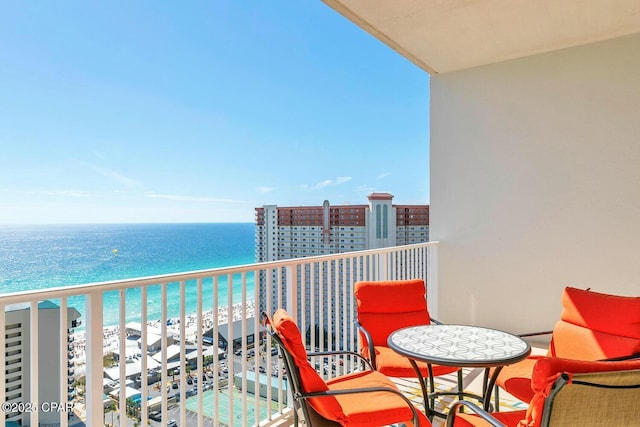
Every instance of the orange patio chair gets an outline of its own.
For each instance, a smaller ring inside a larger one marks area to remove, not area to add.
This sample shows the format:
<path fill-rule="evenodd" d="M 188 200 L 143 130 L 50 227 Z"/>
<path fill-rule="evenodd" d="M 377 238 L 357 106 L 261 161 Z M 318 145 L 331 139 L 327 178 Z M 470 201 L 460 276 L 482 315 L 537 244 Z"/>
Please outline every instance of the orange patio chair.
<path fill-rule="evenodd" d="M 592 361 L 601 360 L 610 360 L 640 357 L 640 297 L 632 297 L 611 295 L 568 287 L 562 293 L 562 313 L 553 330 L 550 344 L 546 356 Z M 533 365 L 540 356 L 531 356 L 523 361 L 503 368 L 498 377 L 497 385 L 524 402 L 530 402 L 534 393 L 531 387 L 531 376 Z M 533 336 L 538 334 L 528 334 L 525 336 Z"/>
<path fill-rule="evenodd" d="M 638 404 L 640 400 L 640 360 L 610 361 L 583 361 L 551 357 L 542 357 L 536 361 L 533 371 L 532 384 L 534 395 L 527 410 L 493 413 L 488 413 L 472 403 L 465 401 L 458 401 L 450 406 L 446 427 L 552 427 L 557 426 L 594 427 L 609 426 L 640 427 L 640 414 Z M 457 409 L 463 405 L 474 412 L 462 414 Z"/>
<path fill-rule="evenodd" d="M 363 427 L 389 425 L 404 422 L 414 426 L 431 427 L 430 422 L 422 412 L 415 408 L 412 404 L 386 376 L 370 368 L 335 377 L 326 382 L 309 363 L 308 357 L 315 355 L 336 355 L 340 354 L 366 362 L 359 354 L 352 352 L 329 352 L 307 353 L 302 341 L 302 336 L 295 322 L 284 309 L 278 309 L 271 319 L 264 313 L 265 327 L 280 349 L 285 365 L 294 402 L 294 421 L 297 426 L 300 412 L 308 425 L 351 426 Z"/>
<path fill-rule="evenodd" d="M 430 317 L 427 305 L 425 281 L 421 279 L 392 281 L 358 281 L 354 286 L 359 336 L 360 353 L 370 361 L 374 369 L 390 377 L 418 377 L 422 391 L 425 407 L 433 410 L 435 396 L 453 393 L 463 399 L 462 369 L 416 362 L 419 373 L 406 357 L 400 355 L 388 347 L 388 338 L 391 333 L 401 328 L 438 322 Z M 458 389 L 457 393 L 435 392 L 434 377 L 448 374 L 458 371 Z M 428 391 L 425 379 L 429 379 L 429 389 Z"/>

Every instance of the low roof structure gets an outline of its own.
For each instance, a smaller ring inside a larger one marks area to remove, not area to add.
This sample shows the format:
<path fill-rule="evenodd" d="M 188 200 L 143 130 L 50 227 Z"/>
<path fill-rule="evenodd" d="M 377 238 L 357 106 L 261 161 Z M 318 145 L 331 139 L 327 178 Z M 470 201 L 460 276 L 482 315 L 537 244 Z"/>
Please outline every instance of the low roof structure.
<path fill-rule="evenodd" d="M 136 397 L 141 395 L 141 392 L 138 390 L 130 387 L 126 387 L 125 390 L 125 395 L 127 399 Z M 118 387 L 108 394 L 111 396 L 115 398 L 119 397 L 120 390 Z"/>
<path fill-rule="evenodd" d="M 126 365 L 125 370 L 127 378 L 141 374 L 142 369 L 141 364 L 141 359 L 133 359 L 133 361 L 129 361 L 124 365 Z M 111 367 L 113 368 L 104 369 L 104 375 L 111 380 L 116 381 L 120 379 L 120 367 L 118 366 Z M 161 363 L 159 363 L 151 357 L 147 355 L 147 369 L 153 369 L 159 367 Z"/>

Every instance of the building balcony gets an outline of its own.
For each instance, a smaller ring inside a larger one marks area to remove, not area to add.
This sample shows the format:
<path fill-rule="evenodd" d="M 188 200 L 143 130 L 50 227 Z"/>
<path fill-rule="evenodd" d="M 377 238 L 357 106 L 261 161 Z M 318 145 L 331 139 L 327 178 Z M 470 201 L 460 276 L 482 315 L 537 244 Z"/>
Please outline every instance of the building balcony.
<path fill-rule="evenodd" d="M 262 310 L 271 313 L 283 306 L 297 318 L 302 331 L 323 331 L 309 335 L 309 348 L 356 350 L 356 335 L 354 327 L 355 310 L 351 286 L 358 280 L 382 280 L 420 277 L 426 279 L 430 298 L 437 302 L 438 282 L 436 266 L 438 242 L 415 245 L 271 262 L 185 273 L 0 295 L 0 306 L 25 302 L 36 308 L 40 301 L 51 301 L 60 307 L 60 325 L 67 325 L 65 313 L 73 308 L 80 312 L 84 331 L 74 331 L 74 353 L 68 353 L 70 331 L 60 326 L 59 348 L 35 348 L 22 359 L 23 369 L 39 379 L 24 386 L 46 389 L 48 380 L 60 384 L 59 393 L 50 401 L 58 401 L 72 391 L 70 367 L 78 377 L 80 372 L 86 372 L 86 386 L 82 403 L 77 403 L 88 425 L 99 425 L 104 415 L 103 395 L 106 391 L 103 376 L 110 379 L 110 392 L 120 407 L 126 407 L 127 383 L 145 371 L 154 373 L 158 380 L 147 386 L 137 383 L 142 402 L 150 402 L 150 406 L 141 408 L 140 417 L 146 419 L 151 411 L 160 410 L 163 419 L 192 420 L 194 416 L 215 424 L 247 425 L 291 422 L 286 382 L 276 350 L 265 340 L 259 317 Z M 38 371 L 38 361 L 53 351 L 59 352 L 57 370 Z M 31 335 L 44 328 L 39 320 L 43 313 L 31 313 L 27 327 Z M 37 425 L 38 414 L 24 415 L 23 425 Z M 253 394 L 256 378 L 262 385 L 263 395 Z M 190 364 L 191 377 L 180 376 Z M 216 409 L 229 407 L 229 415 Z M 210 330 L 212 339 L 201 339 Z M 4 346 L 5 338 L 0 335 L 0 347 Z M 0 365 L 7 357 L 0 353 Z M 118 355 L 106 362 L 108 354 Z M 222 345 L 231 338 L 233 345 Z M 0 389 L 0 401 L 6 394 Z M 84 304 L 75 306 L 80 298 Z"/>

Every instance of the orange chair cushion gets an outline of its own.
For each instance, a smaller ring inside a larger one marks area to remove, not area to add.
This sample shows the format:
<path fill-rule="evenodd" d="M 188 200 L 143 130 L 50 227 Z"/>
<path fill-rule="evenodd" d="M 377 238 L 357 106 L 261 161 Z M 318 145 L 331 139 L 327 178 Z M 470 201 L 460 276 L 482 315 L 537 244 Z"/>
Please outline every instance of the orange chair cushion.
<path fill-rule="evenodd" d="M 519 410 L 515 411 L 499 412 L 490 414 L 495 418 L 506 426 L 509 427 L 515 427 L 520 425 L 519 423 L 525 419 L 526 414 L 526 410 Z M 491 427 L 491 424 L 479 417 L 471 413 L 461 413 L 456 415 L 454 427 Z"/>
<path fill-rule="evenodd" d="M 357 300 L 357 308 L 358 312 L 369 313 L 400 313 L 414 311 L 424 310 L 426 305 L 425 295 L 426 291 L 424 279 L 409 279 L 410 280 L 374 281 L 360 281 L 355 284 L 354 290 Z M 403 292 L 398 292 L 400 288 Z"/>
<path fill-rule="evenodd" d="M 587 360 L 596 360 L 624 356 L 640 352 L 640 297 L 630 297 L 604 294 L 590 291 L 567 287 L 562 294 L 562 314 L 554 329 L 548 355 L 557 357 Z"/>
<path fill-rule="evenodd" d="M 558 321 L 554 328 L 551 344 L 547 355 L 565 358 L 584 360 L 598 360 L 626 356 L 640 352 L 640 339 L 633 338 L 607 333 L 601 332 L 572 324 L 564 321 Z"/>
<path fill-rule="evenodd" d="M 561 315 L 562 320 L 597 331 L 636 339 L 640 340 L 640 297 L 631 297 L 605 294 L 568 287 L 564 291 L 562 297 L 563 309 Z"/>
<path fill-rule="evenodd" d="M 402 398 L 388 392 L 373 392 L 338 395 L 336 397 L 346 415 L 346 425 L 367 427 L 377 425 L 388 425 L 395 424 L 401 421 L 409 421 L 413 418 L 410 406 Z M 398 390 L 394 383 L 389 380 L 386 376 L 377 371 L 365 371 L 345 375 L 327 382 L 330 390 L 344 390 L 369 387 L 386 387 Z M 430 427 L 431 424 L 423 413 L 418 410 L 418 415 L 420 419 L 420 426 Z"/>
<path fill-rule="evenodd" d="M 530 356 L 529 358 L 517 363 L 503 367 L 497 380 L 496 384 L 518 399 L 524 402 L 528 402 L 534 397 L 534 392 L 531 387 L 531 376 L 535 363 L 541 356 Z"/>
<path fill-rule="evenodd" d="M 387 347 L 374 347 L 376 354 L 376 369 L 380 372 L 388 376 L 395 377 L 415 377 L 415 372 L 408 359 Z M 437 365 L 432 365 L 433 375 L 438 376 L 456 372 L 459 368 Z M 428 377 L 428 368 L 426 363 L 420 362 L 417 363 L 423 377 Z M 363 356 L 368 358 L 368 348 L 363 348 Z"/>
<path fill-rule="evenodd" d="M 356 306 L 359 323 L 370 333 L 375 346 L 387 346 L 388 336 L 394 331 L 403 327 L 431 323 L 427 308 L 425 283 L 423 279 L 411 279 L 409 280 L 385 281 L 359 281 L 354 286 L 354 294 L 356 298 Z"/>
<path fill-rule="evenodd" d="M 534 366 L 532 378 L 532 387 L 535 394 L 531 401 L 527 410 L 524 425 L 530 427 L 538 427 L 541 422 L 545 398 L 547 397 L 551 384 L 553 384 L 561 373 L 566 372 L 572 374 L 599 372 L 605 372 L 640 369 L 640 359 L 614 362 L 598 361 L 588 361 L 568 359 L 552 357 L 543 357 L 538 360 Z"/>
<path fill-rule="evenodd" d="M 325 382 L 308 362 L 306 350 L 302 341 L 302 336 L 295 322 L 284 309 L 279 309 L 274 314 L 272 320 L 274 329 L 281 339 L 288 352 L 293 356 L 294 362 L 298 368 L 303 390 L 306 392 L 316 392 L 330 390 Z M 338 401 L 334 396 L 324 396 L 326 397 L 308 399 L 311 405 L 322 417 L 342 423 L 341 424 L 345 422 L 346 416 Z"/>
<path fill-rule="evenodd" d="M 640 352 L 640 297 L 632 297 L 612 295 L 568 287 L 562 293 L 562 310 L 560 318 L 554 328 L 547 356 L 571 359 L 592 361 L 632 355 Z M 529 383 L 536 358 L 529 359 L 504 368 L 500 374 L 497 384 L 519 399 L 529 403 L 534 394 Z"/>

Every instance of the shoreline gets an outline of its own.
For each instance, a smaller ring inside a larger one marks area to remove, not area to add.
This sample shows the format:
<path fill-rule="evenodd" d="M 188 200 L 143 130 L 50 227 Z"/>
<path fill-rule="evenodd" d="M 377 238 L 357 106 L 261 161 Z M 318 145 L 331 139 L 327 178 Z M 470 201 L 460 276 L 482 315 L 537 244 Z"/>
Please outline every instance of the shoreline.
<path fill-rule="evenodd" d="M 250 318 L 255 317 L 256 313 L 255 301 L 247 301 L 246 304 L 238 303 L 232 305 L 231 316 L 229 316 L 229 306 L 219 306 L 217 312 L 218 325 L 223 325 L 243 319 L 243 312 L 246 318 Z M 73 338 L 72 345 L 74 349 L 69 352 L 73 354 L 73 359 L 75 372 L 74 376 L 77 377 L 79 373 L 84 373 L 84 367 L 86 363 L 86 331 L 84 330 L 70 334 Z M 120 340 L 120 325 L 103 326 L 103 355 L 119 350 Z M 185 322 L 185 341 L 189 341 L 194 342 L 197 335 L 197 312 L 186 315 Z M 167 330 L 167 335 L 172 334 L 179 335 L 180 331 L 180 317 L 173 317 L 168 319 Z M 213 327 L 214 323 L 214 314 L 213 309 L 202 313 L 203 329 L 205 331 Z M 161 320 L 147 320 L 147 328 L 159 330 L 161 326 Z"/>

